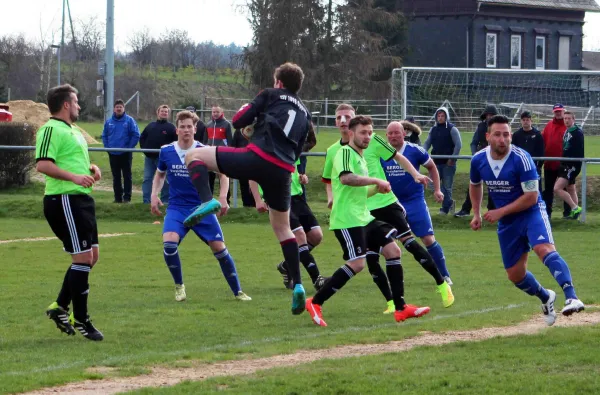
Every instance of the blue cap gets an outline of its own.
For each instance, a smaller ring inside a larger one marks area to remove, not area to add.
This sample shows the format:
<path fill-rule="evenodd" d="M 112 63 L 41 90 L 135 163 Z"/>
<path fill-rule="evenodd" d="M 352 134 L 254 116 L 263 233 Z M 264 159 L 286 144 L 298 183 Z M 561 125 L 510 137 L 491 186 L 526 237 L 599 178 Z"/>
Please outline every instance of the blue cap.
<path fill-rule="evenodd" d="M 563 105 L 559 103 L 558 103 L 553 106 L 553 111 L 563 110 L 565 109 Z"/>

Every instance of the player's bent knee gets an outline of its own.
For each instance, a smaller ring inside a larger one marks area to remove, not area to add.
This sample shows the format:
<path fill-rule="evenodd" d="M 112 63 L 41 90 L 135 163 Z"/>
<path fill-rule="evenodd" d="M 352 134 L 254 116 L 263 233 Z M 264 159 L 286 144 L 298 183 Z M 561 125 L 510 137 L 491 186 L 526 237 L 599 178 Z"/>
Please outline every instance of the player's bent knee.
<path fill-rule="evenodd" d="M 425 246 L 429 247 L 430 246 L 434 244 L 435 242 L 436 241 L 434 236 L 432 235 L 428 235 L 421 238 L 421 239 Z"/>
<path fill-rule="evenodd" d="M 525 278 L 527 271 L 526 265 L 528 253 L 524 253 L 520 258 L 516 264 L 509 268 L 506 268 L 506 272 L 509 280 L 515 284 L 521 282 Z"/>
<path fill-rule="evenodd" d="M 72 254 L 72 262 L 75 263 L 86 264 L 92 266 L 94 263 L 93 258 L 93 254 L 92 250 L 90 250 L 85 252 L 76 254 Z"/>
<path fill-rule="evenodd" d="M 552 252 L 556 251 L 554 244 L 546 243 L 544 244 L 540 244 L 533 247 L 533 249 L 536 254 L 539 258 L 539 259 L 543 260 L 545 256 Z"/>
<path fill-rule="evenodd" d="M 225 243 L 221 241 L 210 241 L 208 244 L 211 249 L 212 252 L 214 253 L 222 251 L 226 248 Z"/>
<path fill-rule="evenodd" d="M 322 242 L 323 238 L 323 234 L 321 229 L 320 227 L 318 228 L 314 228 L 309 231 L 307 235 L 307 239 L 309 243 L 313 245 L 315 247 L 319 245 Z"/>
<path fill-rule="evenodd" d="M 352 261 L 347 262 L 347 265 L 350 266 L 355 273 L 358 273 L 364 269 L 365 265 L 365 260 L 364 258 L 360 258 Z"/>
<path fill-rule="evenodd" d="M 179 243 L 180 238 L 178 234 L 175 232 L 167 232 L 163 234 L 163 242 L 170 242 Z"/>
<path fill-rule="evenodd" d="M 400 248 L 397 244 L 396 242 L 390 242 L 383 248 L 381 254 L 387 259 L 396 258 L 401 256 L 401 252 Z"/>

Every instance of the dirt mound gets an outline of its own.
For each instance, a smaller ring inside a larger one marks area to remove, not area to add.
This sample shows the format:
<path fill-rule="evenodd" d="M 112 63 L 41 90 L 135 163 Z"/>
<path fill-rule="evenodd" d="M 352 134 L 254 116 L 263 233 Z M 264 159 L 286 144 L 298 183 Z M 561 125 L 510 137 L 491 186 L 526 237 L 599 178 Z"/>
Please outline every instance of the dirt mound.
<path fill-rule="evenodd" d="M 9 106 L 9 110 L 12 114 L 13 122 L 21 122 L 31 124 L 37 129 L 47 122 L 50 117 L 49 109 L 45 103 L 37 103 L 30 100 L 16 100 L 14 101 L 10 101 L 5 104 Z M 79 126 L 75 125 L 82 133 L 88 144 L 98 144 L 98 142 Z"/>

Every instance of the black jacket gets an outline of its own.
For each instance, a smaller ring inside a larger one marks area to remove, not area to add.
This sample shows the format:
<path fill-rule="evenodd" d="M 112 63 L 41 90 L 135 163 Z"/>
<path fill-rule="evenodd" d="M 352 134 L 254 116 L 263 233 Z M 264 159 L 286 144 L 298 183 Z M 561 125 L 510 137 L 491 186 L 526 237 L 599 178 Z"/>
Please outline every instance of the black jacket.
<path fill-rule="evenodd" d="M 176 127 L 172 124 L 165 120 L 158 120 L 153 122 L 152 122 L 145 127 L 140 137 L 140 147 L 143 149 L 159 149 L 164 145 L 169 144 L 177 140 Z M 158 158 L 159 153 L 143 153 L 150 158 Z"/>
<path fill-rule="evenodd" d="M 572 127 L 567 129 L 564 135 L 563 140 L 563 157 L 568 158 L 584 158 L 584 137 L 582 129 L 577 124 Z M 580 162 L 561 162 L 562 165 L 567 167 L 574 166 L 581 169 L 582 163 Z"/>
<path fill-rule="evenodd" d="M 533 127 L 531 131 L 526 132 L 521 128 L 513 134 L 512 140 L 512 144 L 523 149 L 527 152 L 533 157 L 543 157 L 545 152 L 544 143 L 543 137 L 540 131 Z M 539 174 L 540 172 L 544 161 L 535 161 L 538 172 Z"/>
<path fill-rule="evenodd" d="M 202 120 L 199 120 L 196 125 L 196 132 L 194 138 L 195 141 L 204 142 L 204 141 L 206 134 L 206 126 Z"/>
<path fill-rule="evenodd" d="M 470 146 L 472 155 L 473 155 L 480 150 L 487 147 L 488 143 L 486 139 L 486 135 L 488 127 L 487 120 L 482 120 L 478 125 L 476 131 L 473 136 Z"/>

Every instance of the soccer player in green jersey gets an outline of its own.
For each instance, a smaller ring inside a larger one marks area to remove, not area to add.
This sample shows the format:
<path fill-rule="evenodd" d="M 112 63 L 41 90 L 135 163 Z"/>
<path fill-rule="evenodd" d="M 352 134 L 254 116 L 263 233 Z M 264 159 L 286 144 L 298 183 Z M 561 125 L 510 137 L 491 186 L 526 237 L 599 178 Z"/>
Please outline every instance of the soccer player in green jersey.
<path fill-rule="evenodd" d="M 413 235 L 406 219 L 406 213 L 403 207 L 398 201 L 394 194 L 379 194 L 368 198 L 367 205 L 372 215 L 378 220 L 389 223 L 398 231 L 396 237 L 413 256 L 416 261 L 432 276 L 436 283 L 437 292 L 441 294 L 443 307 L 450 307 L 454 302 L 454 297 L 450 287 L 439 271 L 433 259 L 427 250 L 419 244 Z M 428 178 L 419 173 L 405 157 L 399 153 L 380 136 L 374 135 L 373 139 L 364 153 L 364 157 L 367 163 L 369 176 L 382 180 L 386 180 L 385 173 L 380 160 L 386 161 L 393 159 L 409 173 L 413 176 L 416 182 L 421 183 Z M 322 179 L 326 183 L 332 179 L 332 159 L 339 149 L 349 142 L 348 124 L 355 114 L 354 108 L 348 104 L 340 104 L 336 110 L 336 125 L 340 128 L 341 139 L 328 148 Z M 385 273 L 379 264 L 379 254 L 373 251 L 367 255 L 367 265 L 374 281 L 387 301 L 387 307 L 384 313 L 388 314 L 395 311 L 391 292 Z M 328 201 L 331 202 L 331 187 L 328 183 L 327 187 Z"/>
<path fill-rule="evenodd" d="M 430 307 L 419 307 L 405 303 L 404 298 L 403 271 L 400 258 L 401 252 L 394 239 L 397 230 L 387 223 L 378 221 L 371 215 L 367 206 L 367 198 L 376 194 L 389 194 L 391 190 L 389 182 L 369 176 L 366 159 L 362 156 L 372 140 L 373 130 L 371 117 L 357 116 L 349 122 L 348 144 L 340 148 L 335 156 L 331 170 L 331 179 L 333 204 L 330 219 L 330 225 L 342 247 L 346 264 L 336 271 L 313 298 L 307 299 L 306 307 L 314 323 L 321 326 L 327 326 L 322 315 L 322 305 L 338 291 L 357 273 L 364 269 L 367 251 L 380 251 L 386 259 L 386 267 L 391 286 L 395 310 L 394 315 L 397 322 L 425 315 L 430 311 Z"/>
<path fill-rule="evenodd" d="M 87 302 L 89 290 L 88 278 L 91 270 L 98 260 L 98 233 L 95 212 L 95 201 L 90 195 L 93 184 L 101 179 L 101 173 L 98 167 L 90 163 L 87 144 L 81 132 L 72 125 L 78 118 L 80 108 L 78 104 L 77 90 L 69 85 L 61 85 L 48 90 L 47 102 L 51 115 L 50 120 L 39 129 L 36 136 L 36 170 L 46 176 L 45 196 L 43 202 L 44 215 L 56 236 L 62 241 L 64 250 L 71 255 L 71 263 L 65 275 L 61 289 L 55 302 L 48 307 L 46 313 L 56 324 L 61 331 L 70 335 L 75 335 L 75 329 L 88 339 L 98 341 L 103 340 L 103 334 L 92 325 L 87 312 Z M 69 315 L 68 311 L 71 301 L 73 305 L 73 312 Z"/>

